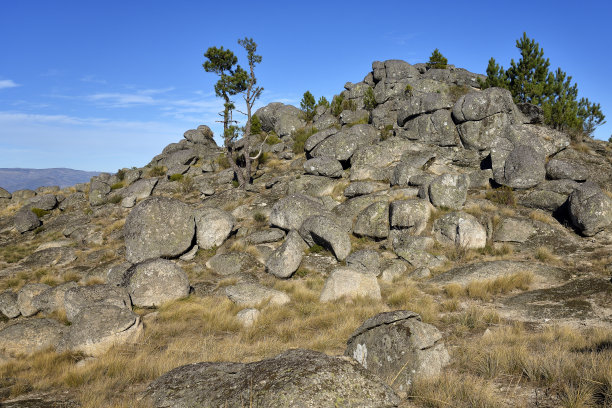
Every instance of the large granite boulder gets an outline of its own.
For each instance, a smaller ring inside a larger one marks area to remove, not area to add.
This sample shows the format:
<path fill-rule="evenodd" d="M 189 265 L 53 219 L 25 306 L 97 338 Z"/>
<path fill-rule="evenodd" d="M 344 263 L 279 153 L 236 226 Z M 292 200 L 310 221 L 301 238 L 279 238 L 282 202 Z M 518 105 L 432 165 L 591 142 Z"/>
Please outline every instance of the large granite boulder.
<path fill-rule="evenodd" d="M 552 158 L 546 163 L 546 175 L 551 179 L 566 179 L 578 181 L 583 181 L 587 180 L 589 173 L 588 169 L 580 164 Z"/>
<path fill-rule="evenodd" d="M 386 238 L 389 234 L 389 203 L 386 201 L 377 201 L 360 212 L 355 221 L 353 229 L 353 233 L 359 236 L 363 236 L 378 239 Z"/>
<path fill-rule="evenodd" d="M 239 407 L 255 400 L 257 408 L 334 408 L 341 407 L 386 408 L 397 407 L 400 401 L 396 394 L 378 378 L 351 359 L 332 357 L 314 351 L 299 349 L 291 349 L 271 359 L 246 364 L 225 362 L 221 363 L 210 363 L 206 362 L 191 364 L 176 368 L 160 377 L 149 385 L 145 394 L 155 408 L 183 407 L 187 408 L 206 407 Z"/>
<path fill-rule="evenodd" d="M 197 243 L 200 248 L 207 249 L 221 246 L 233 230 L 235 223 L 234 217 L 230 214 L 220 209 L 214 208 L 204 208 L 195 211 L 196 235 Z"/>
<path fill-rule="evenodd" d="M 254 307 L 259 305 L 264 302 L 268 302 L 273 305 L 283 305 L 289 303 L 290 299 L 288 295 L 281 291 L 269 288 L 265 286 L 255 283 L 240 283 L 225 288 L 225 293 L 230 300 L 238 305 L 246 307 Z"/>
<path fill-rule="evenodd" d="M 397 124 L 402 128 L 406 123 L 406 122 L 420 115 L 434 112 L 443 109 L 449 109 L 452 107 L 452 103 L 446 94 L 439 93 L 426 93 L 410 97 L 408 100 L 402 101 L 397 114 Z"/>
<path fill-rule="evenodd" d="M 344 128 L 340 131 L 328 137 L 318 144 L 310 153 L 314 157 L 330 157 L 340 161 L 345 161 L 350 159 L 353 154 L 359 147 L 371 144 L 379 139 L 378 133 L 373 126 L 365 124 L 359 124 L 348 128 Z"/>
<path fill-rule="evenodd" d="M 66 312 L 66 316 L 69 321 L 73 321 L 80 312 L 82 310 L 89 307 L 98 307 L 104 305 L 110 305 L 125 309 L 131 309 L 132 304 L 130 297 L 125 288 L 109 285 L 99 284 L 97 285 L 74 287 L 66 291 L 64 297 L 64 305 Z"/>
<path fill-rule="evenodd" d="M 321 202 L 304 195 L 296 194 L 281 198 L 273 207 L 269 218 L 270 224 L 285 230 L 289 230 L 293 229 L 298 230 L 301 226 L 304 220 L 313 215 L 320 215 L 328 212 Z"/>
<path fill-rule="evenodd" d="M 59 344 L 67 327 L 55 320 L 49 319 L 27 319 L 18 321 L 15 323 L 0 329 L 0 350 L 9 355 L 28 354 L 51 347 L 55 347 Z"/>
<path fill-rule="evenodd" d="M 43 195 L 38 195 L 34 197 L 29 200 L 27 206 L 31 208 L 36 208 L 44 210 L 49 211 L 55 208 L 58 204 L 57 197 L 53 194 L 45 194 Z"/>
<path fill-rule="evenodd" d="M 519 145 L 512 150 L 506 158 L 503 169 L 503 173 L 499 172 L 495 175 L 495 181 L 500 184 L 513 188 L 524 189 L 533 187 L 545 180 L 546 175 L 545 160 L 544 156 L 532 147 L 528 145 Z"/>
<path fill-rule="evenodd" d="M 390 224 L 391 228 L 406 230 L 413 235 L 419 235 L 426 227 L 431 215 L 431 206 L 428 201 L 416 199 L 417 200 L 401 200 L 392 202 L 390 206 Z"/>
<path fill-rule="evenodd" d="M 445 109 L 440 109 L 431 114 L 424 114 L 416 117 L 406 122 L 402 131 L 399 132 L 400 137 L 412 140 L 418 140 L 427 143 L 435 144 L 439 146 L 456 146 L 460 144 L 459 134 L 455 125 L 451 117 L 450 111 Z"/>
<path fill-rule="evenodd" d="M 310 246 L 317 244 L 331 250 L 339 261 L 344 261 L 351 251 L 351 245 L 348 233 L 344 230 L 331 218 L 327 216 L 317 215 L 306 218 L 299 229 L 299 233 L 306 243 Z"/>
<path fill-rule="evenodd" d="M 165 259 L 152 259 L 136 265 L 131 273 L 127 287 L 134 306 L 143 307 L 157 307 L 166 302 L 178 299 L 183 298 L 189 295 L 190 287 L 187 275 L 180 267 L 173 262 Z"/>
<path fill-rule="evenodd" d="M 305 126 L 306 122 L 302 119 L 303 113 L 297 108 L 290 105 L 284 105 L 283 103 L 275 102 L 276 103 L 271 103 L 257 110 L 255 113 L 261 121 L 262 130 L 268 132 L 275 131 L 279 137 L 291 135 L 293 132 Z"/>
<path fill-rule="evenodd" d="M 242 252 L 230 252 L 226 253 L 216 254 L 205 263 L 207 267 L 216 273 L 224 276 L 247 272 L 258 268 L 259 266 L 258 260 L 250 254 Z"/>
<path fill-rule="evenodd" d="M 310 159 L 305 162 L 303 167 L 305 172 L 317 176 L 323 176 L 327 177 L 336 178 L 341 177 L 343 172 L 343 168 L 341 164 L 338 160 L 330 157 L 315 157 L 317 158 Z"/>
<path fill-rule="evenodd" d="M 444 174 L 439 176 L 430 183 L 428 191 L 431 202 L 435 207 L 445 207 L 453 209 L 461 209 L 466 201 L 467 195 L 467 191 L 469 184 L 469 178 L 465 175 L 460 175 Z"/>
<path fill-rule="evenodd" d="M 0 293 L 0 312 L 6 317 L 10 319 L 18 317 L 20 314 L 20 312 L 17 301 L 17 294 L 11 290 L 6 290 Z"/>
<path fill-rule="evenodd" d="M 436 240 L 443 244 L 457 246 L 462 248 L 473 249 L 483 248 L 486 246 L 487 238 L 486 230 L 473 215 L 460 212 L 454 212 L 446 214 L 434 221 L 433 230 L 433 234 Z"/>
<path fill-rule="evenodd" d="M 457 125 L 457 129 L 464 147 L 473 150 L 486 150 L 490 149 L 492 143 L 495 138 L 499 136 L 510 123 L 510 118 L 508 114 L 504 113 L 497 113 L 477 121 L 467 121 Z"/>
<path fill-rule="evenodd" d="M 319 298 L 321 302 L 328 302 L 337 300 L 342 298 L 367 297 L 377 300 L 381 299 L 380 287 L 375 274 L 348 267 L 339 267 L 332 271 L 325 283 L 324 287 Z"/>
<path fill-rule="evenodd" d="M 99 356 L 103 354 L 114 345 L 135 341 L 142 332 L 143 326 L 139 316 L 128 309 L 107 304 L 83 308 L 73 320 L 71 325 L 60 345 L 60 349 L 64 349 L 81 352 L 93 356 Z"/>
<path fill-rule="evenodd" d="M 50 286 L 42 283 L 30 283 L 25 285 L 21 288 L 17 294 L 17 304 L 20 312 L 22 316 L 27 317 L 31 316 L 37 313 L 40 309 L 39 310 L 33 301 L 35 297 L 50 288 Z"/>
<path fill-rule="evenodd" d="M 441 332 L 432 325 L 423 322 L 418 314 L 408 311 L 393 311 L 379 314 L 365 321 L 351 336 L 347 342 L 345 356 L 351 356 L 367 369 L 389 384 L 397 391 L 404 393 L 408 391 L 414 379 L 439 375 L 444 367 L 450 362 L 450 356 L 444 345 Z"/>
<path fill-rule="evenodd" d="M 308 247 L 298 232 L 292 229 L 288 234 L 283 244 L 276 249 L 268 258 L 266 261 L 266 270 L 273 275 L 280 278 L 288 278 L 299 268 L 304 252 Z"/>
<path fill-rule="evenodd" d="M 193 211 L 188 205 L 178 200 L 161 197 L 150 197 L 139 203 L 128 215 L 124 228 L 124 234 L 126 249 L 126 257 L 129 262 L 136 263 L 149 259 L 161 257 L 177 257 L 184 253 L 191 248 L 195 231 L 195 223 Z"/>
<path fill-rule="evenodd" d="M 32 230 L 36 228 L 41 225 L 39 218 L 33 213 L 29 207 L 25 206 L 14 214 L 14 225 L 16 230 L 20 233 L 24 233 Z"/>
<path fill-rule="evenodd" d="M 346 262 L 347 266 L 354 269 L 358 269 L 365 272 L 373 274 L 377 276 L 380 274 L 381 266 L 381 257 L 377 251 L 372 249 L 362 249 L 364 250 L 359 250 L 352 253 L 346 258 Z"/>
<path fill-rule="evenodd" d="M 460 97 L 453 107 L 453 116 L 458 123 L 462 123 L 468 121 L 479 121 L 496 114 L 501 113 L 511 113 L 514 105 L 511 93 L 505 89 L 492 87 L 479 92 L 472 92 Z"/>
<path fill-rule="evenodd" d="M 50 313 L 65 309 L 65 296 L 66 292 L 78 286 L 76 282 L 68 282 L 52 287 L 35 296 L 32 301 L 33 307 L 45 313 Z"/>
<path fill-rule="evenodd" d="M 612 199 L 605 194 L 594 182 L 586 182 L 575 189 L 569 197 L 569 207 L 570 217 L 573 224 L 584 236 L 593 236 L 607 227 L 612 223 Z"/>

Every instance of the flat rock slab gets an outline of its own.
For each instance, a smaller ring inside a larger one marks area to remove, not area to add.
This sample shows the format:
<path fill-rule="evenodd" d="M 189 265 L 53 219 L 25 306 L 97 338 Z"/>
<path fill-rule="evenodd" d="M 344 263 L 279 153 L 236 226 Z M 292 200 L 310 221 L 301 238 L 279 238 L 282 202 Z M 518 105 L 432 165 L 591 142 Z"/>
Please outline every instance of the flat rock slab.
<path fill-rule="evenodd" d="M 250 271 L 259 267 L 260 265 L 256 258 L 249 254 L 238 252 L 232 252 L 228 253 L 215 255 L 207 261 L 206 266 L 217 274 L 226 276 Z"/>
<path fill-rule="evenodd" d="M 397 407 L 400 401 L 396 394 L 387 385 L 352 359 L 332 357 L 311 350 L 293 349 L 285 352 L 271 359 L 247 364 L 235 363 L 211 363 L 205 362 L 179 367 L 165 374 L 150 384 L 145 394 L 152 402 L 155 408 L 184 407 L 239 407 L 253 400 L 253 406 L 261 408 L 289 407 L 294 408 L 322 408 L 353 407 L 372 408 Z"/>
<path fill-rule="evenodd" d="M 0 350 L 10 355 L 27 354 L 50 347 L 56 347 L 59 343 L 66 329 L 66 327 L 57 321 L 50 319 L 27 319 L 15 323 L 0 330 Z"/>
<path fill-rule="evenodd" d="M 97 285 L 74 287 L 67 290 L 64 295 L 64 305 L 66 312 L 67 319 L 72 322 L 82 309 L 93 306 L 111 305 L 122 308 L 131 310 L 132 303 L 126 289 L 110 285 L 99 284 Z"/>
<path fill-rule="evenodd" d="M 600 319 L 612 324 L 612 284 L 609 280 L 594 278 L 587 278 L 572 281 L 560 286 L 530 291 L 516 295 L 505 300 L 504 304 L 510 308 L 521 310 L 520 315 L 540 322 L 545 319 L 558 320 L 576 319 L 582 321 L 593 319 Z"/>
<path fill-rule="evenodd" d="M 272 304 L 277 305 L 283 305 L 290 302 L 289 296 L 284 292 L 269 288 L 259 284 L 253 283 L 241 283 L 239 284 L 226 287 L 225 292 L 228 298 L 233 302 L 241 306 L 250 307 L 256 306 L 263 302 L 268 301 Z"/>
<path fill-rule="evenodd" d="M 489 262 L 481 262 L 468 265 L 450 270 L 433 278 L 431 282 L 441 283 L 445 284 L 452 283 L 456 283 L 464 285 L 470 282 L 479 280 L 492 279 L 521 272 L 529 272 L 533 273 L 536 282 L 545 283 L 559 283 L 569 280 L 571 273 L 563 269 L 538 263 L 526 261 L 491 261 Z"/>

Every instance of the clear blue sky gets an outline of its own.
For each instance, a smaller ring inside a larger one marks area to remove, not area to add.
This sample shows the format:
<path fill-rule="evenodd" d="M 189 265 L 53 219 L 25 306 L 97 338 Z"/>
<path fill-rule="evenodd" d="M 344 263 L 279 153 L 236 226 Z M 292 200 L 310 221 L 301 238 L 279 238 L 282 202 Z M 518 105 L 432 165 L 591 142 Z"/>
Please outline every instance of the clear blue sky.
<path fill-rule="evenodd" d="M 245 64 L 237 38 L 253 37 L 264 60 L 256 69 L 257 80 L 266 89 L 258 106 L 275 100 L 298 105 L 304 91 L 329 98 L 343 89 L 344 83 L 361 81 L 375 60 L 402 59 L 412 63 L 425 62 L 434 48 L 439 48 L 452 64 L 483 74 L 490 56 L 507 67 L 511 58 L 520 58 L 514 42 L 525 32 L 542 46 L 553 70 L 560 66 L 578 83 L 580 95 L 600 103 L 609 122 L 598 129 L 595 136 L 606 141 L 612 132 L 611 30 L 612 6 L 606 1 L 546 1 L 476 2 L 350 1 L 259 2 L 229 1 L 126 1 L 0 0 L 0 167 L 66 167 L 85 170 L 115 171 L 121 167 L 143 166 L 167 144 L 180 140 L 184 131 L 206 123 L 219 133 L 215 121 L 222 105 L 212 91 L 217 77 L 202 70 L 203 54 L 209 46 L 222 46 L 234 50 Z"/>

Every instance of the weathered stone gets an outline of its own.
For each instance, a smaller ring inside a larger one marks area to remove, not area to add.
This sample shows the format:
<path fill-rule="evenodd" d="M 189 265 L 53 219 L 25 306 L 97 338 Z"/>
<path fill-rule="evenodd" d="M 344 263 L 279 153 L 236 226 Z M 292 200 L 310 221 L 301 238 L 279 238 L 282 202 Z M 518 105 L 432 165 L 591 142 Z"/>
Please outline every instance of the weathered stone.
<path fill-rule="evenodd" d="M 273 275 L 280 278 L 288 278 L 299 268 L 304 252 L 308 247 L 297 231 L 291 230 L 288 234 L 283 244 L 274 251 L 266 261 L 266 270 Z"/>
<path fill-rule="evenodd" d="M 512 96 L 508 90 L 500 88 L 489 88 L 479 92 L 472 92 L 460 97 L 453 107 L 453 117 L 460 123 L 467 121 L 478 121 L 498 113 L 511 113 L 514 105 Z"/>
<path fill-rule="evenodd" d="M 163 259 L 154 259 L 136 265 L 127 285 L 127 289 L 134 305 L 140 307 L 157 307 L 166 302 L 183 298 L 189 295 L 190 286 L 188 278 L 185 272 L 177 265 L 171 261 Z"/>
<path fill-rule="evenodd" d="M 395 259 L 388 262 L 383 268 L 381 275 L 381 279 L 386 282 L 392 282 L 396 278 L 401 276 L 407 271 L 407 267 L 405 262 L 399 259 Z"/>
<path fill-rule="evenodd" d="M 215 255 L 207 261 L 206 266 L 211 269 L 216 273 L 222 275 L 231 275 L 257 268 L 258 262 L 253 256 L 245 253 L 231 252 L 230 253 L 218 254 Z"/>
<path fill-rule="evenodd" d="M 552 179 L 568 179 L 578 181 L 583 181 L 587 179 L 588 175 L 588 169 L 579 164 L 551 158 L 546 164 L 546 175 Z"/>
<path fill-rule="evenodd" d="M 498 172 L 495 177 L 495 181 L 501 184 L 514 188 L 523 189 L 533 187 L 543 181 L 546 177 L 545 158 L 532 147 L 527 145 L 519 145 L 510 152 L 505 161 L 503 170 L 503 174 Z"/>
<path fill-rule="evenodd" d="M 0 330 L 0 349 L 9 355 L 28 354 L 51 347 L 56 347 L 62 338 L 66 327 L 60 323 L 51 319 L 28 319 L 21 320 Z"/>
<path fill-rule="evenodd" d="M 84 208 L 88 205 L 88 201 L 85 195 L 85 193 L 81 192 L 77 192 L 69 195 L 58 205 L 59 209 L 66 212 Z"/>
<path fill-rule="evenodd" d="M 505 128 L 510 122 L 509 116 L 505 113 L 497 113 L 477 121 L 467 121 L 458 125 L 457 129 L 463 144 L 466 149 L 481 150 L 486 150 L 490 149 L 492 141 L 501 134 Z"/>
<path fill-rule="evenodd" d="M 35 296 L 32 301 L 33 307 L 43 312 L 48 314 L 56 311 L 65 310 L 65 295 L 67 291 L 78 286 L 75 282 L 67 282 L 50 288 Z"/>
<path fill-rule="evenodd" d="M 305 143 L 304 146 L 305 151 L 310 152 L 323 141 L 335 134 L 339 132 L 339 129 L 333 128 L 329 128 L 320 131 L 310 136 Z"/>
<path fill-rule="evenodd" d="M 283 230 L 276 228 L 267 229 L 254 232 L 245 238 L 249 244 L 256 245 L 275 242 L 279 241 L 285 238 L 285 233 Z"/>
<path fill-rule="evenodd" d="M 505 218 L 494 233 L 493 240 L 499 242 L 517 242 L 522 243 L 527 241 L 531 236 L 537 232 L 532 223 L 528 221 L 514 218 Z"/>
<path fill-rule="evenodd" d="M 407 101 L 403 101 L 399 107 L 397 115 L 397 124 L 402 128 L 408 120 L 420 115 L 434 112 L 441 109 L 449 109 L 452 107 L 452 103 L 446 95 L 435 93 L 427 93 L 425 94 L 417 95 L 410 97 Z"/>
<path fill-rule="evenodd" d="M 78 258 L 73 247 L 52 247 L 47 249 L 38 250 L 26 257 L 21 264 L 28 267 L 33 268 L 50 267 L 54 266 L 59 267 L 69 264 Z"/>
<path fill-rule="evenodd" d="M 612 199 L 604 194 L 604 192 L 594 182 L 586 182 L 575 189 L 569 197 L 569 205 L 570 217 L 573 224 L 584 236 L 593 236 L 607 227 L 612 223 Z"/>
<path fill-rule="evenodd" d="M 348 160 L 359 147 L 371 144 L 378 140 L 379 136 L 378 133 L 374 127 L 366 124 L 359 124 L 348 128 L 344 128 L 339 132 L 332 135 L 320 142 L 310 153 L 313 157 L 331 157 L 342 162 Z"/>
<path fill-rule="evenodd" d="M 155 408 L 170 407 L 240 407 L 247 401 L 257 401 L 257 408 L 272 408 L 283 407 L 294 408 L 309 407 L 332 408 L 342 406 L 369 408 L 386 408 L 397 407 L 400 401 L 393 391 L 379 379 L 352 360 L 329 356 L 311 350 L 293 349 L 285 352 L 271 359 L 246 364 L 238 363 L 198 363 L 175 368 L 150 384 L 146 392 L 146 396 Z"/>
<path fill-rule="evenodd" d="M 389 235 L 389 203 L 386 201 L 379 201 L 372 204 L 359 213 L 355 222 L 353 229 L 353 233 L 359 236 L 364 236 L 378 239 L 385 238 Z"/>
<path fill-rule="evenodd" d="M 313 123 L 313 124 L 315 128 L 324 130 L 333 127 L 338 124 L 338 121 L 336 117 L 328 113 L 325 113 L 316 118 L 315 119 Z"/>
<path fill-rule="evenodd" d="M 348 298 L 361 297 L 368 297 L 377 300 L 381 299 L 380 288 L 375 274 L 360 271 L 347 267 L 340 267 L 333 270 L 326 281 L 320 297 L 320 302 L 327 302 L 337 300 L 344 297 Z"/>
<path fill-rule="evenodd" d="M 260 311 L 254 308 L 247 308 L 242 310 L 237 314 L 237 318 L 244 327 L 252 327 L 260 315 Z"/>
<path fill-rule="evenodd" d="M 347 266 L 356 269 L 362 270 L 366 272 L 371 273 L 377 276 L 381 273 L 381 263 L 380 256 L 376 250 L 368 249 L 364 250 L 360 250 L 352 253 L 346 258 L 346 262 Z"/>
<path fill-rule="evenodd" d="M 473 215 L 460 212 L 453 212 L 442 216 L 434 222 L 433 231 L 434 236 L 437 241 L 443 244 L 458 246 L 462 248 L 473 249 L 484 248 L 486 245 L 487 234 L 485 229 Z"/>
<path fill-rule="evenodd" d="M 318 201 L 307 196 L 297 194 L 281 198 L 273 207 L 269 219 L 271 225 L 276 226 L 285 230 L 295 229 L 296 230 L 300 228 L 303 221 L 307 218 L 313 215 L 321 215 L 327 212 L 324 206 Z"/>
<path fill-rule="evenodd" d="M 37 313 L 39 310 L 33 303 L 33 298 L 50 288 L 48 285 L 40 283 L 29 283 L 22 287 L 19 291 L 17 295 L 17 304 L 19 309 L 22 316 L 27 317 L 31 316 Z"/>
<path fill-rule="evenodd" d="M 234 217 L 230 214 L 220 209 L 214 208 L 202 208 L 194 211 L 196 227 L 196 235 L 197 243 L 200 248 L 207 249 L 221 246 L 233 230 L 235 223 Z"/>
<path fill-rule="evenodd" d="M 31 208 L 36 208 L 41 209 L 47 211 L 54 209 L 58 204 L 57 197 L 53 194 L 46 194 L 42 195 L 38 195 L 28 200 L 27 206 Z"/>
<path fill-rule="evenodd" d="M 542 209 L 553 212 L 560 208 L 567 200 L 567 194 L 560 194 L 550 191 L 536 190 L 528 193 L 520 198 L 519 203 L 526 207 Z"/>
<path fill-rule="evenodd" d="M 195 231 L 195 222 L 193 212 L 189 206 L 178 200 L 160 197 L 151 197 L 142 201 L 133 209 L 127 217 L 124 229 L 124 234 L 127 260 L 132 263 L 137 263 L 148 259 L 160 257 L 175 257 L 179 256 L 191 248 Z"/>
<path fill-rule="evenodd" d="M 128 293 L 124 288 L 110 285 L 99 284 L 87 286 L 75 287 L 66 290 L 64 297 L 64 305 L 66 312 L 66 317 L 69 321 L 73 321 L 80 311 L 88 307 L 104 305 L 110 305 L 126 309 L 131 309 L 132 302 Z"/>
<path fill-rule="evenodd" d="M 299 233 L 306 243 L 310 246 L 317 244 L 331 250 L 339 261 L 344 261 L 351 251 L 351 245 L 348 233 L 335 223 L 333 219 L 327 216 L 316 215 L 308 218 L 303 222 L 299 230 Z"/>
<path fill-rule="evenodd" d="M 351 356 L 368 370 L 376 374 L 379 378 L 384 379 L 396 390 L 402 392 L 407 392 L 415 378 L 431 377 L 439 375 L 444 367 L 450 362 L 450 357 L 442 341 L 442 335 L 439 330 L 432 325 L 423 323 L 419 315 L 409 311 L 394 311 L 379 314 L 365 321 L 352 335 L 347 342 L 345 356 Z"/>
<path fill-rule="evenodd" d="M 160 179 L 154 178 L 148 179 L 142 179 L 136 181 L 132 184 L 122 193 L 125 198 L 131 197 L 136 200 L 141 200 L 146 198 L 150 196 L 153 190 Z"/>
<path fill-rule="evenodd" d="M 340 115 L 340 120 L 342 125 L 349 124 L 367 124 L 369 121 L 370 115 L 368 111 L 364 109 L 359 109 L 355 111 L 347 110 L 343 111 Z"/>
<path fill-rule="evenodd" d="M 431 215 L 431 206 L 427 200 L 402 200 L 392 202 L 390 206 L 390 224 L 391 228 L 407 230 L 411 235 L 419 235 L 426 227 Z"/>
<path fill-rule="evenodd" d="M 23 233 L 34 229 L 41 225 L 39 218 L 32 212 L 30 208 L 26 206 L 21 209 L 15 213 L 14 220 L 14 225 L 16 229 L 19 233 Z"/>
<path fill-rule="evenodd" d="M 353 182 L 344 190 L 344 196 L 350 198 L 362 195 L 366 195 L 385 190 L 389 189 L 389 184 L 385 183 L 369 181 L 359 181 Z"/>
<path fill-rule="evenodd" d="M 5 316 L 10 319 L 18 317 L 20 314 L 20 312 L 17 301 L 17 294 L 11 290 L 6 290 L 0 294 L 0 312 Z"/>
<path fill-rule="evenodd" d="M 184 134 L 184 138 L 189 141 L 193 143 L 208 144 L 215 144 L 213 137 L 213 132 L 207 125 L 201 125 L 196 129 L 187 130 Z"/>
<path fill-rule="evenodd" d="M 108 304 L 103 304 L 83 308 L 74 319 L 62 343 L 60 348 L 84 353 L 95 357 L 103 354 L 114 345 L 135 342 L 144 329 L 139 316 L 128 309 Z"/>
<path fill-rule="evenodd" d="M 405 124 L 403 128 L 399 133 L 400 137 L 412 140 L 418 140 L 427 143 L 435 144 L 439 146 L 456 146 L 460 144 L 460 139 L 455 125 L 451 117 L 450 111 L 443 109 L 438 110 L 431 114 L 424 114 L 409 120 Z"/>
<path fill-rule="evenodd" d="M 273 305 L 283 305 L 290 302 L 290 298 L 286 293 L 254 283 L 241 283 L 239 284 L 226 287 L 225 292 L 228 298 L 233 302 L 241 306 L 250 307 L 254 307 L 266 301 Z"/>
<path fill-rule="evenodd" d="M 453 209 L 461 209 L 466 200 L 469 181 L 468 177 L 464 175 L 459 175 L 443 174 L 432 181 L 429 187 L 429 197 L 433 205 L 437 207 L 445 207 Z"/>
<path fill-rule="evenodd" d="M 312 175 L 328 177 L 335 178 L 341 177 L 343 172 L 343 168 L 340 162 L 334 158 L 326 157 L 316 157 L 305 162 L 303 167 L 305 172 Z"/>

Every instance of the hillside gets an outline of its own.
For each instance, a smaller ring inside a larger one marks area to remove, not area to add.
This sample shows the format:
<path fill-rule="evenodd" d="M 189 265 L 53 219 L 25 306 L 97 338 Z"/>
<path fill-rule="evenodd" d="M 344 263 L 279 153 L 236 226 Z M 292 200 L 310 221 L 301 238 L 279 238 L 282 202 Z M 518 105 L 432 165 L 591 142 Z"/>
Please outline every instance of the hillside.
<path fill-rule="evenodd" d="M 61 188 L 69 187 L 79 183 L 89 182 L 92 176 L 97 176 L 101 172 L 92 172 L 64 168 L 34 169 L 20 168 L 0 168 L 0 186 L 11 193 L 17 190 L 28 189 L 33 190 L 43 186 L 58 186 Z"/>
<path fill-rule="evenodd" d="M 374 63 L 362 82 L 345 84 L 339 108 L 318 107 L 313 121 L 307 124 L 298 108 L 276 102 L 257 110 L 263 133 L 252 138 L 253 154 L 263 145 L 264 153 L 256 162 L 253 182 L 241 190 L 208 125 L 186 131 L 182 140 L 167 146 L 146 166 L 93 177 L 90 183 L 65 188 L 11 193 L 0 190 L 0 369 L 0 400 L 4 406 L 99 407 L 545 407 L 612 406 L 612 146 L 597 140 L 572 141 L 568 135 L 543 126 L 537 106 L 515 105 L 509 92 L 500 88 L 479 89 L 477 75 L 459 68 L 430 69 L 425 65 L 393 60 Z M 376 102 L 367 110 L 363 99 L 372 89 Z"/>

